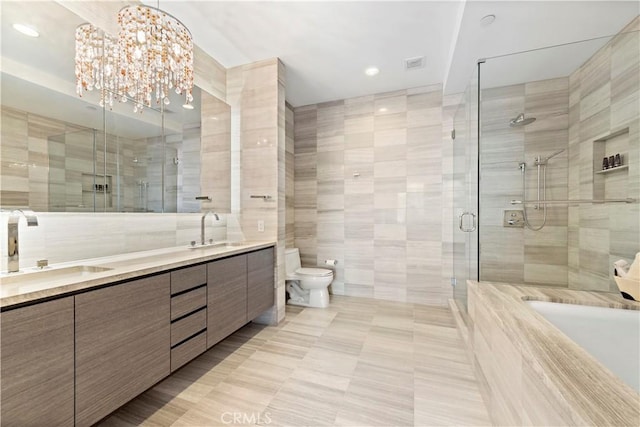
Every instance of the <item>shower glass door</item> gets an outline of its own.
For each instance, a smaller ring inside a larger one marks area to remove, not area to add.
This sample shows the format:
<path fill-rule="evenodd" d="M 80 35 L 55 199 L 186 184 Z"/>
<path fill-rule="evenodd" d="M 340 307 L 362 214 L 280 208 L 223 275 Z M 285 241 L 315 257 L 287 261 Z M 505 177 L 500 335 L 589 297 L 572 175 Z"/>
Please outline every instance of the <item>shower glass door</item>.
<path fill-rule="evenodd" d="M 479 276 L 478 265 L 478 256 L 479 252 L 478 241 L 479 222 L 478 199 L 478 157 L 479 149 L 478 126 L 478 68 L 476 68 L 454 117 L 453 157 L 453 272 L 455 280 L 454 293 L 454 298 L 460 310 L 466 314 L 467 300 L 467 280 L 478 280 Z"/>

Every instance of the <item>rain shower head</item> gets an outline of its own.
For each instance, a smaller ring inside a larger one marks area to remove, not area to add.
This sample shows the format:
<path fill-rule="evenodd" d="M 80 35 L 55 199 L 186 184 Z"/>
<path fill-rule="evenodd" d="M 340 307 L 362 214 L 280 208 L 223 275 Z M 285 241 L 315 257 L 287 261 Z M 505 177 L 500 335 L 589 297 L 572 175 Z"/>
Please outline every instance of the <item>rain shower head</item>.
<path fill-rule="evenodd" d="M 520 113 L 517 117 L 511 120 L 510 119 L 509 126 L 512 127 L 521 127 L 529 124 L 534 122 L 537 119 L 533 117 L 527 118 L 525 119 L 524 113 Z"/>

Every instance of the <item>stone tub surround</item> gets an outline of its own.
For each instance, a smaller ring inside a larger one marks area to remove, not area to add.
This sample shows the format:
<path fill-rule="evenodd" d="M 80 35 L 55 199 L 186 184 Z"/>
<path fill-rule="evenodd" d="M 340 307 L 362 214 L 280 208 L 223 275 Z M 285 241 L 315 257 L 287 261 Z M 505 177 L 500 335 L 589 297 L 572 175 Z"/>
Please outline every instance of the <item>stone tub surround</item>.
<path fill-rule="evenodd" d="M 636 310 L 640 310 L 640 304 L 625 300 L 617 294 L 483 282 L 469 281 L 469 344 L 472 348 L 477 377 L 493 423 L 499 425 L 640 425 L 639 395 L 630 387 L 614 375 L 583 349 L 526 304 L 526 299 Z"/>
<path fill-rule="evenodd" d="M 14 306 L 28 304 L 85 291 L 105 285 L 137 278 L 199 263 L 209 262 L 214 260 L 265 248 L 275 246 L 275 241 L 237 243 L 232 247 L 215 247 L 191 249 L 185 246 L 145 251 L 105 257 L 81 260 L 53 265 L 52 268 L 60 268 L 72 266 L 97 266 L 110 268 L 110 270 L 98 272 L 72 278 L 31 280 L 25 280 L 24 284 L 18 283 L 1 283 L 6 276 L 0 277 L 0 309 L 4 310 Z M 33 267 L 27 271 L 34 271 Z"/>

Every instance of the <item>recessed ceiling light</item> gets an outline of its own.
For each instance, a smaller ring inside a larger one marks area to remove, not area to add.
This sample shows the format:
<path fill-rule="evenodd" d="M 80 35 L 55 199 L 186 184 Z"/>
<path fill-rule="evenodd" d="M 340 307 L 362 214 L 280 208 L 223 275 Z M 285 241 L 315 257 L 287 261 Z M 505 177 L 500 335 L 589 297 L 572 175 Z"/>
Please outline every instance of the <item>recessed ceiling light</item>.
<path fill-rule="evenodd" d="M 381 112 L 385 112 L 389 110 L 385 107 L 382 107 L 377 111 Z"/>
<path fill-rule="evenodd" d="M 365 74 L 368 76 L 374 76 L 378 74 L 379 73 L 379 69 L 376 67 L 370 67 L 365 70 Z"/>
<path fill-rule="evenodd" d="M 16 23 L 12 25 L 14 29 L 19 32 L 30 37 L 39 37 L 39 34 L 37 30 L 32 27 L 22 24 Z"/>
<path fill-rule="evenodd" d="M 484 16 L 480 21 L 481 26 L 485 27 L 490 25 L 495 21 L 496 17 L 495 15 L 491 14 Z"/>

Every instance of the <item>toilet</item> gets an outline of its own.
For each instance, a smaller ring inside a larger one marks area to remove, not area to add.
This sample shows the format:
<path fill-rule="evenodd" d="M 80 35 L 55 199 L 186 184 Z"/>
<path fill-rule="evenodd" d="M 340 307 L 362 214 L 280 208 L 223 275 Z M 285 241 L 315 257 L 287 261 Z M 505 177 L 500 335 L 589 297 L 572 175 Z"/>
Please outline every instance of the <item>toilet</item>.
<path fill-rule="evenodd" d="M 333 271 L 328 269 L 320 268 L 301 268 L 299 249 L 295 248 L 285 249 L 286 285 L 286 289 L 290 297 L 287 303 L 289 304 L 309 307 L 326 308 L 329 304 L 329 298 L 328 287 L 333 280 Z"/>

